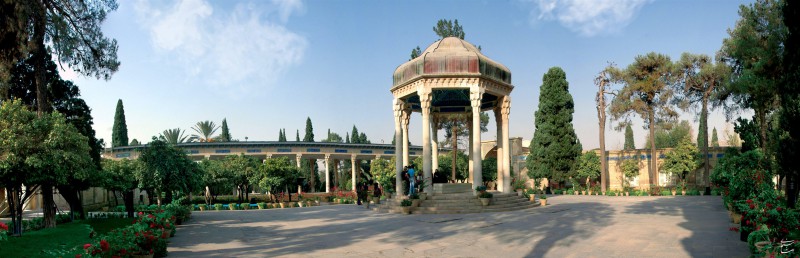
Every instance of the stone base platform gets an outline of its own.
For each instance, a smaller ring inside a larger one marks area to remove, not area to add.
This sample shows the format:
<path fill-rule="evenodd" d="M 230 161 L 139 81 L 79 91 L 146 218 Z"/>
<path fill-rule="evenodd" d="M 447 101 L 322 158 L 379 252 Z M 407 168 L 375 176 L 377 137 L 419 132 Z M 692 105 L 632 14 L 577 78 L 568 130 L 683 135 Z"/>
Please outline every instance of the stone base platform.
<path fill-rule="evenodd" d="M 475 195 L 471 184 L 434 184 L 433 190 L 427 193 L 425 200 L 421 200 L 420 206 L 411 208 L 411 214 L 454 214 L 471 213 L 494 212 L 518 210 L 540 206 L 539 202 L 532 203 L 523 196 L 519 196 L 515 193 L 502 193 L 494 191 L 490 191 L 494 195 L 489 206 L 482 206 L 479 199 Z M 400 203 L 407 196 L 400 196 L 394 198 L 385 200 L 380 204 L 373 208 L 374 211 L 386 213 L 402 213 Z"/>

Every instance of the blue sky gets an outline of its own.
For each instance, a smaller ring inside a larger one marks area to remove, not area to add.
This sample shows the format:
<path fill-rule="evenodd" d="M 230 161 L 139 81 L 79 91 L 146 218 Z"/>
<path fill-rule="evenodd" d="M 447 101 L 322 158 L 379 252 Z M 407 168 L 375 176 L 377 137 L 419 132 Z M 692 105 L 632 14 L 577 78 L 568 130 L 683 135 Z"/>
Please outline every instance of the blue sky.
<path fill-rule="evenodd" d="M 738 6 L 749 2 L 729 0 L 689 1 L 596 0 L 468 1 L 215 1 L 197 0 L 163 1 L 134 0 L 120 1 L 118 10 L 110 14 L 103 26 L 105 34 L 119 41 L 120 70 L 108 82 L 79 76 L 67 70 L 61 74 L 79 85 L 83 96 L 92 109 L 97 136 L 110 142 L 116 100 L 123 99 L 130 137 L 146 141 L 166 129 L 179 127 L 191 134 L 191 128 L 197 121 L 210 120 L 220 123 L 226 117 L 234 139 L 277 140 L 279 128 L 286 128 L 288 138 L 293 140 L 296 130 L 304 130 L 306 116 L 312 119 L 317 140 L 324 138 L 328 128 L 344 136 L 355 125 L 375 143 L 391 143 L 394 129 L 390 89 L 394 68 L 408 60 L 411 48 L 419 46 L 423 49 L 438 39 L 431 29 L 439 19 L 457 19 L 464 28 L 467 40 L 482 47 L 484 54 L 508 67 L 512 72 L 513 83 L 510 136 L 530 140 L 534 132 L 533 118 L 543 74 L 552 66 L 565 69 L 575 103 L 574 126 L 585 150 L 598 147 L 598 127 L 594 98 L 596 91 L 593 79 L 610 61 L 625 67 L 637 56 L 653 51 L 667 54 L 675 60 L 684 52 L 714 55 L 738 18 Z M 416 113 L 411 120 L 410 138 L 413 144 L 420 144 L 422 119 Z M 622 148 L 623 133 L 607 129 L 607 149 Z M 711 113 L 709 128 L 718 127 L 721 141 L 726 124 L 722 112 Z M 646 135 L 640 120 L 633 120 L 637 146 L 643 145 Z M 493 118 L 482 139 L 497 139 Z M 682 117 L 693 121 L 694 114 L 688 113 Z"/>

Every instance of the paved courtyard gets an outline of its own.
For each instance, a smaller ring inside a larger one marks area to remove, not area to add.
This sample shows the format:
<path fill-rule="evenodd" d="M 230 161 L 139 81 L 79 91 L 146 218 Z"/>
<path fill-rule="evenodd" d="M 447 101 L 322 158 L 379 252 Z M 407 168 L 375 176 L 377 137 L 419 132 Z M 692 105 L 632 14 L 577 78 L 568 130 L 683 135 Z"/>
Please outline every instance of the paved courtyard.
<path fill-rule="evenodd" d="M 739 234 L 728 230 L 731 225 L 719 196 L 650 197 L 558 196 L 550 196 L 548 206 L 512 212 L 475 214 L 423 215 L 378 214 L 355 205 L 322 206 L 305 208 L 238 211 L 216 211 L 194 212 L 192 221 L 179 227 L 169 246 L 169 257 L 402 257 L 748 257 L 747 244 L 738 240 Z"/>

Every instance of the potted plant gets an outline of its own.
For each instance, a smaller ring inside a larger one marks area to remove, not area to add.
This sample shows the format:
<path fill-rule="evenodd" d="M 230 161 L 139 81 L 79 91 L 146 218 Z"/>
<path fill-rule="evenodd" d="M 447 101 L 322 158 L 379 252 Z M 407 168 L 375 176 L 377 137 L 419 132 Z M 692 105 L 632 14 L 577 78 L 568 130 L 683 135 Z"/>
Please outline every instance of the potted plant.
<path fill-rule="evenodd" d="M 404 199 L 406 200 L 402 200 L 400 204 L 401 204 L 401 209 L 404 214 L 410 214 L 410 210 L 412 205 L 412 201 L 408 199 Z"/>
<path fill-rule="evenodd" d="M 479 194 L 482 193 L 486 192 L 487 189 L 486 186 L 477 186 L 475 189 Z"/>
<path fill-rule="evenodd" d="M 409 196 L 410 201 L 411 200 L 413 208 L 414 207 L 419 207 L 420 203 L 419 195 L 416 193 L 415 193 Z"/>
<path fill-rule="evenodd" d="M 228 207 L 230 211 L 231 210 L 235 210 L 237 209 L 236 204 L 237 203 L 229 203 Z"/>
<path fill-rule="evenodd" d="M 266 209 L 266 203 L 262 202 L 258 202 L 260 203 L 257 203 L 258 208 L 261 209 Z"/>
<path fill-rule="evenodd" d="M 488 192 L 486 192 L 484 191 L 478 195 L 478 199 L 479 198 L 482 205 L 484 206 L 488 206 L 490 203 L 491 199 L 493 196 L 493 194 Z"/>
<path fill-rule="evenodd" d="M 676 196 L 677 190 L 675 187 L 671 187 L 670 189 L 672 196 Z"/>
<path fill-rule="evenodd" d="M 540 202 L 541 206 L 546 206 L 547 202 L 547 196 L 543 194 L 540 197 Z"/>
<path fill-rule="evenodd" d="M 536 195 L 534 190 L 532 189 L 528 189 L 527 192 L 530 202 L 534 202 L 535 200 Z"/>
<path fill-rule="evenodd" d="M 222 210 L 223 206 L 223 204 L 221 204 L 218 203 L 213 205 L 214 206 L 214 210 L 218 211 Z"/>
<path fill-rule="evenodd" d="M 525 189 L 525 182 L 520 180 L 516 180 L 516 177 L 512 183 L 513 190 L 514 188 L 518 195 L 518 196 L 522 196 Z"/>
<path fill-rule="evenodd" d="M 199 204 L 198 207 L 200 211 L 204 211 L 209 207 L 205 204 Z"/>

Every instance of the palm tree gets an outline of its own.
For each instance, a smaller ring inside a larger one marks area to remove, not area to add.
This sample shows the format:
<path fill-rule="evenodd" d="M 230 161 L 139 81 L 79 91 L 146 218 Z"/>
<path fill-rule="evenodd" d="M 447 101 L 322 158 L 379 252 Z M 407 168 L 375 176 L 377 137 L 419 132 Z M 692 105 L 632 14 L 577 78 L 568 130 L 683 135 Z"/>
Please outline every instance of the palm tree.
<path fill-rule="evenodd" d="M 199 134 L 192 135 L 195 137 L 201 142 L 212 142 L 214 133 L 220 128 L 212 121 L 205 120 L 207 121 L 201 121 L 196 124 L 192 129 Z"/>
<path fill-rule="evenodd" d="M 184 134 L 184 131 L 179 128 L 174 128 L 176 129 L 168 129 L 163 131 L 159 138 L 165 141 L 170 144 L 176 144 L 186 142 L 187 137 L 189 137 Z"/>

